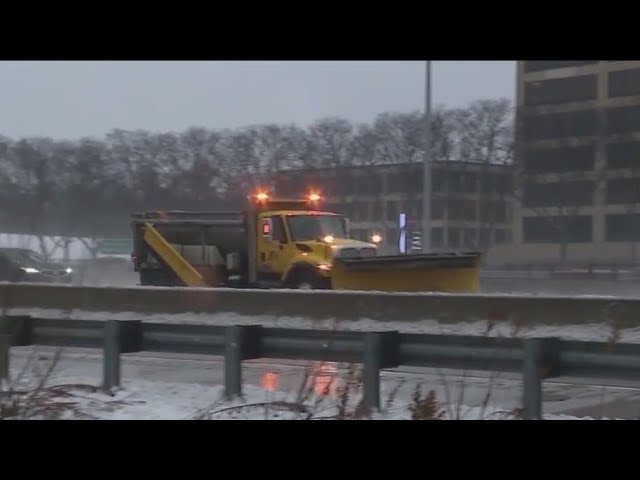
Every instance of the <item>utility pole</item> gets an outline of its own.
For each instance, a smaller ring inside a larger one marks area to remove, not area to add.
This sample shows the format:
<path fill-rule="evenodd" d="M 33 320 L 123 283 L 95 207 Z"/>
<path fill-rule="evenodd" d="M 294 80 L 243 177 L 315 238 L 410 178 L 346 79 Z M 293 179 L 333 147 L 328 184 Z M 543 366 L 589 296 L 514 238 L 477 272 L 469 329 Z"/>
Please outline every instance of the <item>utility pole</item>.
<path fill-rule="evenodd" d="M 425 119 L 423 173 L 423 197 L 422 220 L 422 253 L 430 253 L 431 249 L 431 217 L 432 175 L 431 156 L 430 152 L 431 148 L 431 61 L 427 61 L 425 73 Z"/>

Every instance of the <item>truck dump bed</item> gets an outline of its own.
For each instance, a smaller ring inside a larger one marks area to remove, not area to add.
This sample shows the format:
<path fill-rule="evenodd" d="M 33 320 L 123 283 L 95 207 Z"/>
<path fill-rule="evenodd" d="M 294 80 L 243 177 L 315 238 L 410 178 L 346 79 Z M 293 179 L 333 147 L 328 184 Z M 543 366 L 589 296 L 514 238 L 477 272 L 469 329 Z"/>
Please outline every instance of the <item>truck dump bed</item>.
<path fill-rule="evenodd" d="M 134 242 L 134 263 L 136 271 L 140 272 L 142 284 L 163 285 L 183 284 L 187 286 L 207 286 L 224 285 L 229 276 L 243 269 L 252 253 L 249 230 L 251 226 L 247 219 L 247 213 L 242 211 L 174 211 L 148 211 L 132 213 L 131 220 Z"/>
<path fill-rule="evenodd" d="M 132 223 L 134 227 L 134 240 L 141 236 L 143 226 L 150 222 L 162 237 L 171 244 L 188 246 L 209 245 L 220 247 L 224 249 L 237 249 L 246 248 L 247 238 L 247 225 L 245 211 L 149 211 L 132 214 Z"/>

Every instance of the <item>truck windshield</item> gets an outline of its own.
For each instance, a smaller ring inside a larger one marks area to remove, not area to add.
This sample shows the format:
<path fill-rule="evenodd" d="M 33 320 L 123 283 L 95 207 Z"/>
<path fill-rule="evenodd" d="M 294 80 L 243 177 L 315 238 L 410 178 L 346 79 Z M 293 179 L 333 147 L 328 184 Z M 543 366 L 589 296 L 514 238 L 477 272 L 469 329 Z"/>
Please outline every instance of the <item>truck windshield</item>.
<path fill-rule="evenodd" d="M 287 217 L 290 232 L 293 241 L 301 241 L 318 240 L 330 235 L 339 238 L 343 238 L 347 237 L 345 223 L 342 217 L 335 215 L 296 215 Z"/>

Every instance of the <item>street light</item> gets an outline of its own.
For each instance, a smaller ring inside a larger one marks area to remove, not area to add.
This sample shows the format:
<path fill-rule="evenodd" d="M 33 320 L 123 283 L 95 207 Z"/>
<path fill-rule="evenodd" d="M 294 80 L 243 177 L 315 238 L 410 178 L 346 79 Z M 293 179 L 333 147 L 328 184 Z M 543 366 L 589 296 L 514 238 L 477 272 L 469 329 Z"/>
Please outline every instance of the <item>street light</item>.
<path fill-rule="evenodd" d="M 423 170 L 423 198 L 422 221 L 422 253 L 429 253 L 431 250 L 431 183 L 432 179 L 431 170 L 431 157 L 430 153 L 431 141 L 431 61 L 427 61 L 425 73 L 425 120 Z"/>

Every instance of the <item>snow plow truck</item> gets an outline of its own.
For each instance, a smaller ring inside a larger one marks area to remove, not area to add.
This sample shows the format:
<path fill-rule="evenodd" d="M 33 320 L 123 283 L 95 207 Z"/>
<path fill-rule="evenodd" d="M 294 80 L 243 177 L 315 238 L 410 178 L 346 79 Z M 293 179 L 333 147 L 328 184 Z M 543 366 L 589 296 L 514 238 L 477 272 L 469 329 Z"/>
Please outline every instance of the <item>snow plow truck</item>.
<path fill-rule="evenodd" d="M 378 255 L 378 244 L 359 241 L 349 237 L 348 219 L 342 215 L 321 209 L 321 196 L 313 192 L 299 199 L 276 199 L 263 191 L 247 197 L 247 207 L 240 211 L 149 211 L 133 213 L 131 220 L 134 243 L 132 258 L 134 270 L 139 273 L 141 285 L 153 286 L 318 289 L 382 291 L 472 293 L 478 291 L 481 253 L 475 252 L 396 255 Z"/>

